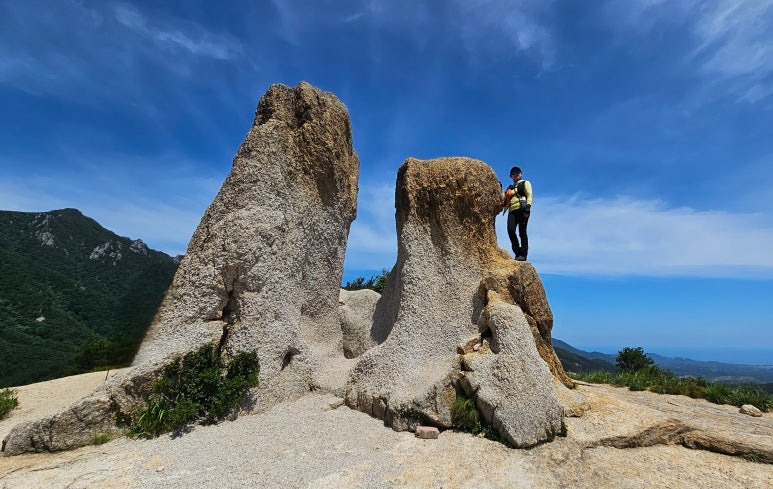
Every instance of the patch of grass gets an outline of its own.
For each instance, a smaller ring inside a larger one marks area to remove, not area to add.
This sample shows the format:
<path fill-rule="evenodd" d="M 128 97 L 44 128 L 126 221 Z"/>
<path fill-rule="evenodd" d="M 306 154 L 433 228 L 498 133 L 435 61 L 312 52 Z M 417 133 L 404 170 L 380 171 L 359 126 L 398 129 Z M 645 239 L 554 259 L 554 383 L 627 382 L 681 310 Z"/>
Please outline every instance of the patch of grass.
<path fill-rule="evenodd" d="M 110 433 L 106 433 L 98 432 L 93 435 L 92 444 L 95 445 L 100 445 L 112 440 L 114 436 Z"/>
<path fill-rule="evenodd" d="M 453 403 L 450 410 L 451 414 L 453 427 L 461 431 L 476 434 L 483 432 L 483 422 L 482 417 L 475 403 L 474 399 L 458 394 Z"/>
<path fill-rule="evenodd" d="M 621 370 L 613 378 L 613 384 L 619 386 L 627 386 L 634 391 L 641 391 L 646 390 L 648 384 L 652 377 L 648 371 L 642 370 L 635 371 L 627 370 Z"/>
<path fill-rule="evenodd" d="M 768 412 L 773 406 L 773 395 L 769 394 L 760 387 L 756 385 L 747 385 L 734 386 L 731 390 L 730 400 L 729 404 L 740 406 L 747 404 L 753 405 L 764 412 Z"/>
<path fill-rule="evenodd" d="M 474 399 L 467 397 L 463 394 L 457 392 L 457 396 L 452 404 L 451 409 L 452 424 L 455 429 L 476 435 L 482 434 L 485 438 L 502 443 L 509 446 L 509 444 L 496 433 L 492 426 L 486 423 L 477 407 Z"/>
<path fill-rule="evenodd" d="M 705 379 L 687 377 L 681 378 L 673 375 L 663 377 L 649 386 L 649 390 L 653 392 L 664 394 L 684 395 L 693 398 L 705 398 L 705 390 L 707 386 Z"/>
<path fill-rule="evenodd" d="M 604 383 L 619 386 L 626 386 L 635 391 L 647 390 L 658 393 L 688 396 L 692 398 L 702 398 L 717 404 L 729 404 L 739 406 L 746 404 L 751 404 L 765 412 L 773 408 L 773 395 L 769 394 L 759 386 L 751 385 L 729 386 L 724 384 L 709 382 L 703 378 L 679 377 L 670 371 L 656 366 L 650 366 L 635 370 L 621 370 L 614 374 L 606 372 L 572 373 L 572 379 L 593 383 Z"/>
<path fill-rule="evenodd" d="M 2 419 L 12 410 L 18 406 L 18 400 L 16 391 L 12 389 L 7 388 L 0 390 L 0 419 Z"/>
<path fill-rule="evenodd" d="M 241 352 L 226 364 L 211 345 L 206 345 L 198 350 L 176 358 L 164 368 L 162 376 L 155 384 L 153 391 L 145 406 L 130 415 L 128 432 L 130 436 L 152 438 L 166 432 L 177 431 L 197 419 L 207 423 L 213 423 L 223 418 L 239 405 L 248 390 L 258 385 L 259 365 L 256 352 Z"/>
<path fill-rule="evenodd" d="M 706 387 L 704 394 L 706 399 L 717 404 L 729 404 L 732 393 L 732 388 L 728 385 L 716 383 L 717 384 L 712 384 Z"/>
<path fill-rule="evenodd" d="M 751 453 L 744 454 L 740 456 L 741 458 L 750 462 L 757 463 L 765 463 L 765 460 L 758 454 L 753 452 L 749 452 Z"/>
<path fill-rule="evenodd" d="M 614 374 L 606 371 L 593 371 L 589 372 L 569 372 L 569 374 L 573 379 L 582 381 L 590 383 L 604 383 L 611 384 Z"/>

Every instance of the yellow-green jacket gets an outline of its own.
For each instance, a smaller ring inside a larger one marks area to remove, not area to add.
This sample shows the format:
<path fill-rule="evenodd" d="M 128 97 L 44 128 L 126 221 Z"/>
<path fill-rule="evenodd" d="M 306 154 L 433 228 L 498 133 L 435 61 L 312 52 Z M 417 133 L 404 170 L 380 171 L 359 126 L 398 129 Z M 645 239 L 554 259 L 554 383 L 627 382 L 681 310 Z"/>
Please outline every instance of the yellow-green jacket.
<path fill-rule="evenodd" d="M 507 209 L 511 212 L 520 209 L 522 205 L 527 205 L 531 206 L 533 198 L 532 186 L 530 182 L 526 180 L 519 180 L 516 184 L 508 186 L 503 195 L 503 210 Z"/>

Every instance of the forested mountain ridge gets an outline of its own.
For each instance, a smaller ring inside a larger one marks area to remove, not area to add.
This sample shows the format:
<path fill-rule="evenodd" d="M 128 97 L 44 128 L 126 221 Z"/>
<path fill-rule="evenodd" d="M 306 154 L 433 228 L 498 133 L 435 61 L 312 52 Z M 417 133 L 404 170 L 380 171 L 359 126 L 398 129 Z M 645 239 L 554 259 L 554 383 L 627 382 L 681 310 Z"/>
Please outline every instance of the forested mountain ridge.
<path fill-rule="evenodd" d="M 73 208 L 37 213 L 0 211 L 0 386 L 19 385 L 81 372 L 102 366 L 127 364 L 132 358 L 177 268 L 178 259 L 148 248 L 142 241 L 119 236 Z"/>

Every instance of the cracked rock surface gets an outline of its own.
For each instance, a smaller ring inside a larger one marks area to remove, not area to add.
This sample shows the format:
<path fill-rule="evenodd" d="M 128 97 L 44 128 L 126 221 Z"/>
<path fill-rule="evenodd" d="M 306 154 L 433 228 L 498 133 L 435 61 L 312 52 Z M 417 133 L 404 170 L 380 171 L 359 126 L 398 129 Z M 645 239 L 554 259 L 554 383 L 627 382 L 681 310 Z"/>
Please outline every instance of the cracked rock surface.
<path fill-rule="evenodd" d="M 13 429 L 4 442 L 6 454 L 70 448 L 90 442 L 95 432 L 107 430 L 119 409 L 126 414 L 147 394 L 163 363 L 176 354 L 184 354 L 210 342 L 225 357 L 240 351 L 258 350 L 261 389 L 253 391 L 250 408 L 257 411 L 313 390 L 341 391 L 350 365 L 341 351 L 342 334 L 338 314 L 338 297 L 349 227 L 355 216 L 359 162 L 352 146 L 351 125 L 346 107 L 333 95 L 302 82 L 294 88 L 273 84 L 260 100 L 252 127 L 234 157 L 232 169 L 199 223 L 173 281 L 134 360 L 133 369 L 61 413 Z"/>
<path fill-rule="evenodd" d="M 575 419 L 567 422 L 575 438 L 587 447 L 602 446 L 626 448 L 668 444 L 673 444 L 737 456 L 750 456 L 773 465 L 773 413 L 767 413 L 756 419 L 738 412 L 738 408 L 734 406 L 713 404 L 705 400 L 673 395 L 657 395 L 647 392 L 637 392 L 601 384 L 582 384 L 581 389 L 586 395 L 590 408 L 581 421 Z"/>

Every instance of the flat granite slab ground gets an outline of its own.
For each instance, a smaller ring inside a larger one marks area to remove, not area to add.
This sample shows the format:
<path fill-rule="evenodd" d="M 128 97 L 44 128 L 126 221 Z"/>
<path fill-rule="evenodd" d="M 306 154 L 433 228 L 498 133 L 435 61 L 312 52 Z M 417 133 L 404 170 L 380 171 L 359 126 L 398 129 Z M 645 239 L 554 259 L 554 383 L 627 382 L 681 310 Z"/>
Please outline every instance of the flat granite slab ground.
<path fill-rule="evenodd" d="M 13 388 L 16 392 L 19 403 L 18 407 L 11 411 L 0 423 L 0 440 L 4 439 L 15 425 L 29 421 L 33 421 L 62 412 L 74 402 L 88 395 L 108 379 L 130 370 L 130 368 L 89 373 L 61 378 Z"/>
<path fill-rule="evenodd" d="M 357 487 L 374 488 L 392 487 L 475 488 L 485 487 L 584 488 L 698 487 L 703 488 L 773 488 L 773 466 L 669 443 L 637 448 L 617 448 L 597 444 L 600 440 L 637 434 L 651 422 L 683 415 L 701 418 L 703 409 L 720 411 L 713 423 L 735 422 L 737 407 L 719 406 L 683 397 L 631 392 L 622 388 L 583 385 L 578 388 L 590 399 L 592 410 L 582 418 L 567 418 L 568 436 L 529 450 L 513 450 L 498 443 L 462 433 L 445 431 L 435 440 L 422 440 L 407 432 L 396 432 L 383 426 L 383 422 L 344 406 L 341 399 L 331 395 L 312 395 L 276 407 L 263 414 L 246 416 L 214 426 L 199 426 L 179 437 L 163 436 L 155 440 L 118 439 L 108 443 L 55 454 L 39 454 L 0 458 L 0 488 L 51 488 L 294 487 L 325 488 Z M 749 429 L 772 445 L 773 416 L 768 412 L 760 419 L 739 414 L 733 429 Z M 723 424 L 717 430 L 729 430 Z M 7 431 L 5 420 L 0 428 Z"/>

